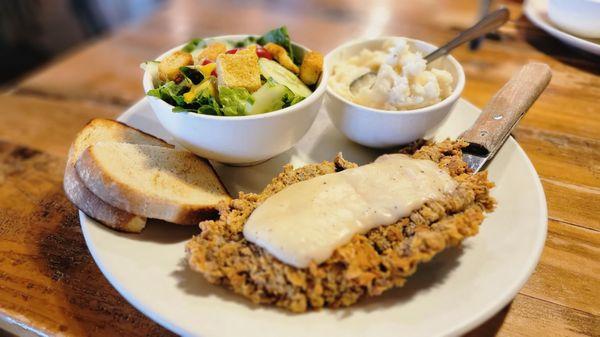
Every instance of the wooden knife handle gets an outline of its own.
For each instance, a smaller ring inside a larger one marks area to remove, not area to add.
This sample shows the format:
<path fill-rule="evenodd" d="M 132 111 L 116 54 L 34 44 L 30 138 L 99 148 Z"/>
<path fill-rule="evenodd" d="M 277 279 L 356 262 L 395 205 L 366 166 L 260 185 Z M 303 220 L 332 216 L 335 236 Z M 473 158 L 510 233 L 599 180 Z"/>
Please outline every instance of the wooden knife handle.
<path fill-rule="evenodd" d="M 504 142 L 512 130 L 546 87 L 551 79 L 552 74 L 549 66 L 543 63 L 529 63 L 521 68 L 492 98 L 483 109 L 481 114 L 471 128 L 464 132 L 461 137 L 471 144 L 469 150 L 485 155 L 495 153 Z"/>

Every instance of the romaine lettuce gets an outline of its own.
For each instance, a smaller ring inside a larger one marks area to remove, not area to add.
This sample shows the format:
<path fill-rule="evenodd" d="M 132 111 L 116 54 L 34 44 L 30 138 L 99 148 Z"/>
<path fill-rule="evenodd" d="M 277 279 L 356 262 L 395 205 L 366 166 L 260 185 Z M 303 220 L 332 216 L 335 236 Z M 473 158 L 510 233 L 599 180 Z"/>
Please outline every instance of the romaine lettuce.
<path fill-rule="evenodd" d="M 189 91 L 189 88 L 181 82 L 179 85 L 172 81 L 171 80 L 158 88 L 147 91 L 147 95 L 157 97 L 174 106 L 172 110 L 174 112 L 195 112 L 203 114 L 218 115 L 223 115 L 216 99 L 211 93 L 211 90 L 207 87 L 206 89 L 201 91 L 190 101 L 186 102 L 183 95 Z"/>
<path fill-rule="evenodd" d="M 203 73 L 194 68 L 185 66 L 187 67 L 180 67 L 179 69 L 186 79 L 190 81 L 193 84 L 199 84 L 204 78 L 204 77 Z"/>
<path fill-rule="evenodd" d="M 235 42 L 231 41 L 230 43 L 235 47 L 237 48 L 241 48 L 246 47 L 257 42 L 257 40 L 256 38 L 252 36 L 249 36 L 244 39 L 240 41 Z"/>
<path fill-rule="evenodd" d="M 183 96 L 183 94 L 189 90 L 187 86 L 173 82 L 174 81 L 169 81 L 164 84 L 158 88 L 152 89 L 147 92 L 147 95 L 156 97 L 161 99 L 170 104 L 178 106 L 185 106 L 185 102 Z"/>
<path fill-rule="evenodd" d="M 296 59 L 291 43 L 287 28 L 283 25 L 282 27 L 274 29 L 266 33 L 257 40 L 258 44 L 264 45 L 270 42 L 277 44 L 285 48 L 288 53 L 290 57 L 294 62 L 294 63 L 299 64 L 299 60 Z"/>
<path fill-rule="evenodd" d="M 206 44 L 203 39 L 199 38 L 195 38 L 195 39 L 190 40 L 181 50 L 185 52 L 191 53 L 193 51 L 199 48 L 203 48 L 207 45 Z"/>
<path fill-rule="evenodd" d="M 240 88 L 220 86 L 219 89 L 219 99 L 221 103 L 222 107 L 222 111 L 223 115 L 228 116 L 241 116 L 246 115 L 247 110 L 247 106 L 252 105 L 254 101 L 251 95 L 246 88 Z"/>
<path fill-rule="evenodd" d="M 283 108 L 291 106 L 298 103 L 304 99 L 306 97 L 304 97 L 297 95 L 296 95 L 290 90 L 288 94 L 283 98 L 284 103 Z"/>
<path fill-rule="evenodd" d="M 210 89 L 207 88 L 198 95 L 196 97 L 192 103 L 198 106 L 196 112 L 200 114 L 215 115 L 222 115 L 222 113 L 218 103 L 215 97 L 211 93 Z"/>

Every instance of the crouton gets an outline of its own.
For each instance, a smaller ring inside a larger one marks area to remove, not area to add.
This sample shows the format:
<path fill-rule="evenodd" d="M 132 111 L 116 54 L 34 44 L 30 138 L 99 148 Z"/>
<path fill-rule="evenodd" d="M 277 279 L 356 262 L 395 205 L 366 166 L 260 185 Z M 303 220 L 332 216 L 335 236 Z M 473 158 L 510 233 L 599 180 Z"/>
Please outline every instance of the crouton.
<path fill-rule="evenodd" d="M 247 47 L 238 51 L 236 54 L 256 54 L 257 45 L 251 45 Z"/>
<path fill-rule="evenodd" d="M 193 64 L 193 58 L 191 54 L 186 52 L 181 51 L 177 51 L 172 54 L 166 57 L 159 63 L 158 68 L 159 79 L 162 81 L 174 81 L 179 82 L 184 77 L 179 70 L 180 66 L 181 67 Z"/>
<path fill-rule="evenodd" d="M 322 72 L 323 68 L 323 55 L 318 52 L 310 51 L 305 53 L 300 69 L 299 78 L 307 85 L 313 85 L 318 81 L 319 77 Z"/>
<path fill-rule="evenodd" d="M 236 87 L 241 87 L 245 88 L 250 92 L 254 92 L 261 86 L 260 73 L 260 69 L 258 63 L 258 58 L 255 53 L 237 53 L 235 54 L 222 54 L 217 57 L 217 64 L 218 86 Z"/>
<path fill-rule="evenodd" d="M 197 57 L 198 64 L 199 63 L 206 59 L 213 61 L 216 61 L 218 55 L 225 53 L 227 50 L 227 46 L 223 43 L 217 42 L 215 42 L 208 45 L 208 46 L 201 50 Z"/>
<path fill-rule="evenodd" d="M 267 43 L 264 47 L 275 59 L 277 61 L 284 67 L 296 74 L 300 73 L 299 72 L 299 68 L 295 65 L 293 61 L 290 57 L 287 52 L 282 46 L 272 43 Z"/>

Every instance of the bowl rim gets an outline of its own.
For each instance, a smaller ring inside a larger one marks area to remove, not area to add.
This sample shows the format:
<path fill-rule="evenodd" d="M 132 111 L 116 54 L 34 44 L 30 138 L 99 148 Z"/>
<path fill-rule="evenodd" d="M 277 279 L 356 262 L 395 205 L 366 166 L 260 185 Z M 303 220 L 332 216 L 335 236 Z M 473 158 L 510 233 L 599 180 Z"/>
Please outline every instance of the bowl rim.
<path fill-rule="evenodd" d="M 190 112 L 177 112 L 178 115 L 190 116 L 192 118 L 196 118 L 214 120 L 222 120 L 243 121 L 259 119 L 264 119 L 289 114 L 308 106 L 312 104 L 320 98 L 327 89 L 327 85 L 329 76 L 329 72 L 324 68 L 319 83 L 313 92 L 300 102 L 286 108 L 262 114 L 242 116 L 218 116 L 201 114 Z M 142 80 L 145 97 L 151 100 L 155 100 L 167 106 L 171 109 L 175 107 L 159 98 L 147 95 L 147 92 L 154 87 L 150 73 L 145 69 Z M 258 37 L 261 35 L 249 34 L 234 34 L 232 35 L 222 35 L 202 38 L 205 40 L 241 40 L 251 36 Z M 154 61 L 159 61 L 168 55 L 180 49 L 188 43 L 186 42 L 170 49 L 155 58 Z M 305 51 L 312 51 L 304 45 L 292 42 L 293 45 L 300 48 Z"/>
<path fill-rule="evenodd" d="M 456 69 L 458 76 L 455 87 L 450 95 L 442 100 L 434 104 L 416 109 L 400 110 L 387 110 L 374 108 L 358 104 L 351 101 L 342 96 L 330 87 L 328 82 L 327 89 L 327 94 L 337 99 L 350 106 L 377 114 L 383 114 L 387 115 L 392 114 L 398 115 L 417 114 L 424 114 L 452 104 L 458 100 L 463 92 L 466 80 L 464 70 L 462 66 L 451 54 L 445 56 L 448 60 Z M 384 41 L 392 39 L 402 38 L 414 44 L 415 42 L 423 44 L 435 49 L 439 47 L 426 41 L 403 36 L 382 36 L 374 38 L 362 38 L 349 41 L 337 47 L 328 53 L 325 58 L 325 65 L 324 69 L 329 77 L 332 68 L 331 59 L 335 54 L 354 46 L 375 41 Z"/>

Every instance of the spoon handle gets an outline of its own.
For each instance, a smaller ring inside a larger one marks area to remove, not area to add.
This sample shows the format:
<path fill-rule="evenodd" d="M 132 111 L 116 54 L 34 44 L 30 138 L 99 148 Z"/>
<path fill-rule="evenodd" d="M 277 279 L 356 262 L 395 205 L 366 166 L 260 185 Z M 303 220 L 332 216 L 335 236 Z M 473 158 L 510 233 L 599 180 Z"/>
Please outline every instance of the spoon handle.
<path fill-rule="evenodd" d="M 483 18 L 472 27 L 462 32 L 456 37 L 443 46 L 429 54 L 425 58 L 426 62 L 429 63 L 442 56 L 447 54 L 454 49 L 462 44 L 488 33 L 494 31 L 508 21 L 509 17 L 509 9 L 503 7 L 489 14 Z"/>

